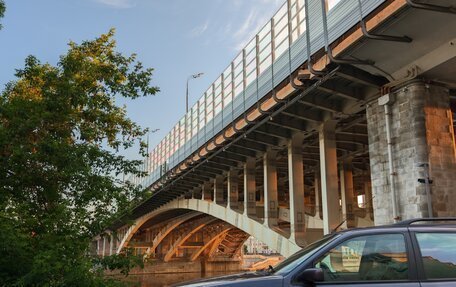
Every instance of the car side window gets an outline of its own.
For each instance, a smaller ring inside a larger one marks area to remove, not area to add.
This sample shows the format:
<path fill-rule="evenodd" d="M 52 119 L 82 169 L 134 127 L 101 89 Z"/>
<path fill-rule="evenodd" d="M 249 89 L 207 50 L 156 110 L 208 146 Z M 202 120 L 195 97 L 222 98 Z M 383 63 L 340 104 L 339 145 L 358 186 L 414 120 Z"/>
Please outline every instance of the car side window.
<path fill-rule="evenodd" d="M 416 236 L 421 253 L 425 275 L 427 279 L 456 279 L 456 233 L 416 233 Z"/>
<path fill-rule="evenodd" d="M 325 282 L 385 281 L 398 280 L 408 280 L 408 262 L 405 241 L 403 234 L 381 234 L 379 235 L 371 235 L 352 238 L 335 247 L 317 261 L 315 267 L 323 269 Z"/>

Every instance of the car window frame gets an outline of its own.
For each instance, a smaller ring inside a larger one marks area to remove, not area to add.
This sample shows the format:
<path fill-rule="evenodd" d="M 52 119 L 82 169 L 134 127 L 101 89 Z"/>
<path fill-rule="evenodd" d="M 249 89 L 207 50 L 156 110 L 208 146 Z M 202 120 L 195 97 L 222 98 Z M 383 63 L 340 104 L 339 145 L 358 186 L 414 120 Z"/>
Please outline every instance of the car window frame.
<path fill-rule="evenodd" d="M 418 277 L 419 282 L 445 282 L 449 281 L 452 282 L 456 282 L 456 278 L 437 278 L 427 279 L 422 258 L 422 254 L 420 248 L 418 240 L 416 236 L 417 233 L 452 233 L 456 235 L 456 228 L 452 227 L 446 228 L 442 228 L 422 227 L 416 226 L 418 227 L 409 228 L 411 238 L 415 256 L 416 266 Z"/>
<path fill-rule="evenodd" d="M 319 260 L 320 260 L 331 250 L 337 246 L 347 241 L 357 237 L 376 235 L 382 235 L 399 234 L 403 235 L 405 243 L 405 247 L 409 266 L 408 274 L 409 278 L 405 280 L 400 280 L 358 281 L 323 282 L 318 282 L 319 285 L 329 285 L 352 284 L 364 284 L 368 283 L 370 284 L 379 283 L 392 284 L 390 283 L 418 282 L 415 257 L 410 234 L 408 230 L 400 229 L 397 230 L 391 229 L 384 230 L 380 229 L 378 230 L 368 230 L 364 232 L 355 232 L 345 236 L 339 238 L 321 250 L 311 259 L 311 263 L 307 264 L 306 268 L 313 268 Z M 296 272 L 295 277 L 296 277 L 300 274 Z M 300 272 L 304 271 L 303 268 Z"/>

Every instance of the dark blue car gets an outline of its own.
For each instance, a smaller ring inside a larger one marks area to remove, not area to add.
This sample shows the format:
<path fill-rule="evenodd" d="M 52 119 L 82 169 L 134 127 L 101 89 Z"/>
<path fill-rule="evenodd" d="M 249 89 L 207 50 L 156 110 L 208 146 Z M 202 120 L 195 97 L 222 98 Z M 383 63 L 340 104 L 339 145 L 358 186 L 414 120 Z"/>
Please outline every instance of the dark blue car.
<path fill-rule="evenodd" d="M 270 267 L 266 270 L 212 278 L 184 284 L 179 286 L 259 286 L 263 287 L 308 286 L 368 286 L 447 287 L 456 286 L 456 225 L 443 222 L 456 220 L 455 218 L 438 219 L 415 219 L 388 226 L 347 230 L 329 235 L 296 253 L 274 267 Z"/>

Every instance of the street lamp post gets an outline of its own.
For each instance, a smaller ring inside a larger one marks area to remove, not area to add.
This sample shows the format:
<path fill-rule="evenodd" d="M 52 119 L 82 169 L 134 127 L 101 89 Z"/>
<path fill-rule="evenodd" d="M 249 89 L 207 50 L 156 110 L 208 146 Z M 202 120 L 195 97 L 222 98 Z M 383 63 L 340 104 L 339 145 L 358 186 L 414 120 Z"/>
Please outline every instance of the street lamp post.
<path fill-rule="evenodd" d="M 189 89 L 189 80 L 194 79 L 195 79 L 202 76 L 204 73 L 201 72 L 201 73 L 194 74 L 192 75 L 187 78 L 186 87 L 186 114 L 188 111 L 188 105 Z"/>

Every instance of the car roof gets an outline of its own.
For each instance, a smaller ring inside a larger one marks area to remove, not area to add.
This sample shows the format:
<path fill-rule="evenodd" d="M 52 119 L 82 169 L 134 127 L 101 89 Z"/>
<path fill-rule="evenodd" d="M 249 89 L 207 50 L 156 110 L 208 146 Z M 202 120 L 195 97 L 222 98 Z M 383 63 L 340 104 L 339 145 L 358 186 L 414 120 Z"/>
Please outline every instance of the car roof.
<path fill-rule="evenodd" d="M 438 218 L 422 218 L 410 219 L 399 222 L 394 224 L 378 226 L 364 227 L 351 228 L 339 231 L 334 233 L 341 234 L 358 233 L 360 232 L 365 233 L 369 233 L 369 231 L 378 231 L 395 230 L 402 229 L 407 230 L 409 227 L 414 228 L 414 227 L 435 229 L 440 228 L 446 228 L 450 227 L 452 228 L 456 228 L 456 217 L 442 217 Z"/>

